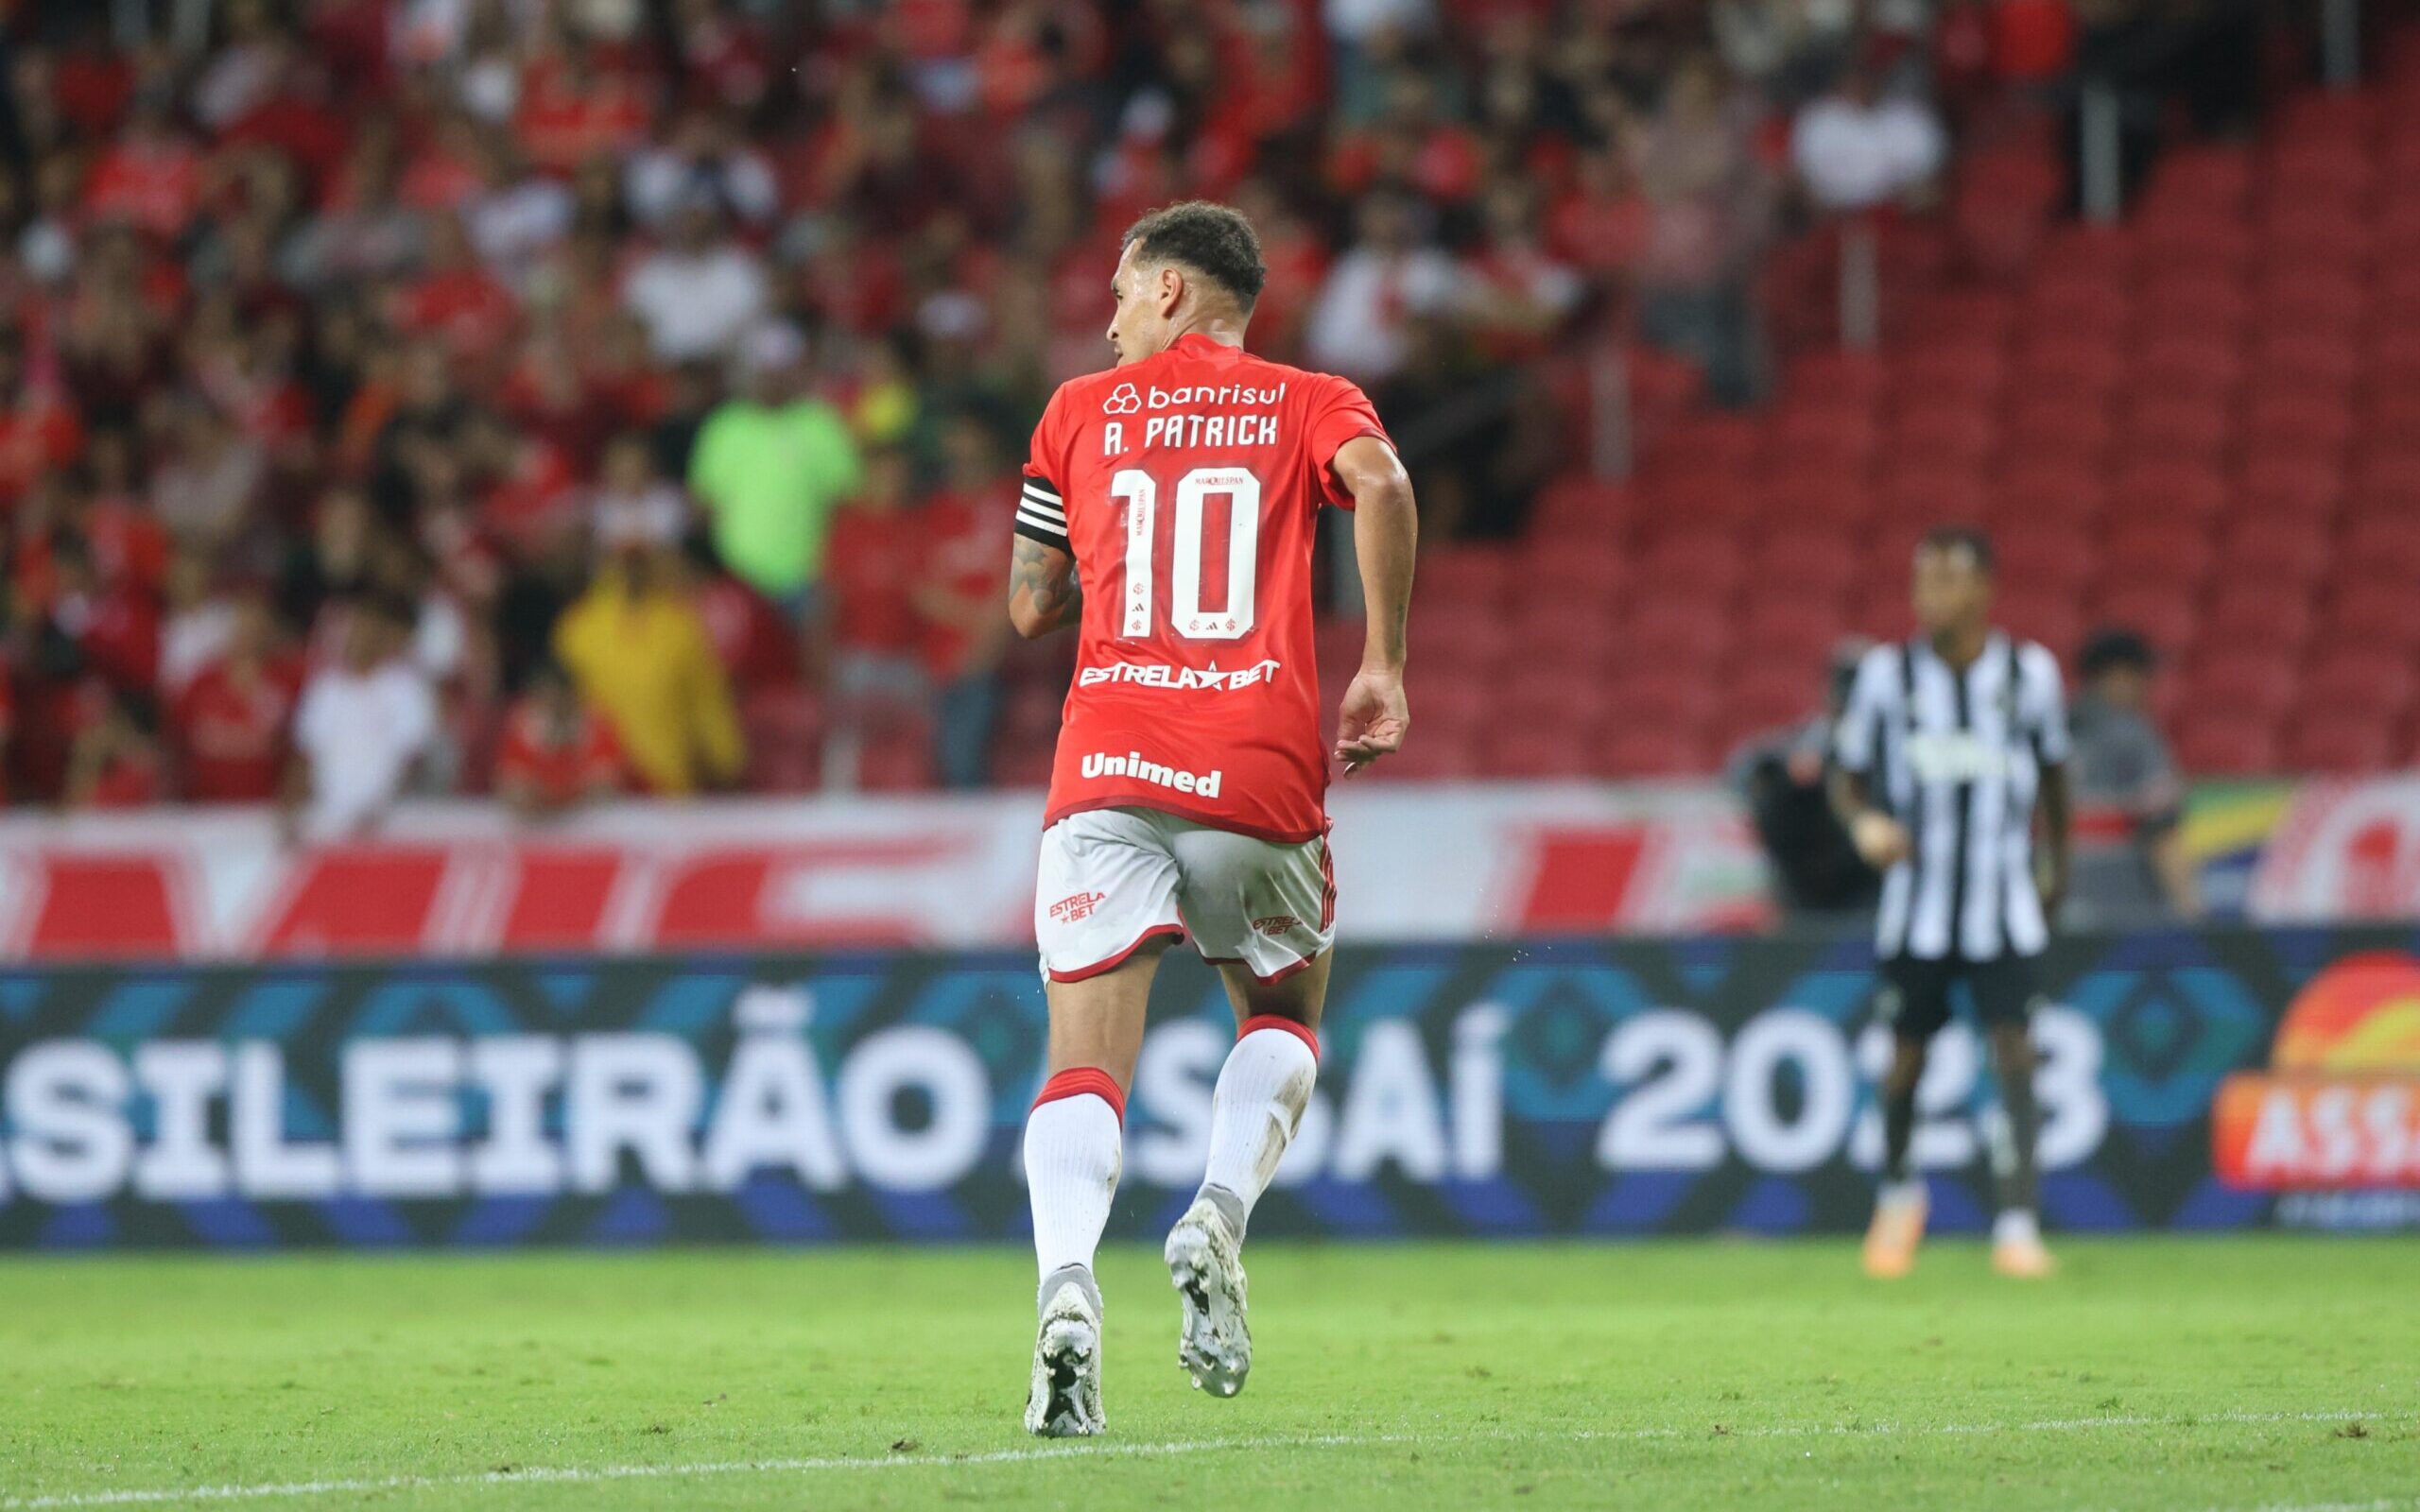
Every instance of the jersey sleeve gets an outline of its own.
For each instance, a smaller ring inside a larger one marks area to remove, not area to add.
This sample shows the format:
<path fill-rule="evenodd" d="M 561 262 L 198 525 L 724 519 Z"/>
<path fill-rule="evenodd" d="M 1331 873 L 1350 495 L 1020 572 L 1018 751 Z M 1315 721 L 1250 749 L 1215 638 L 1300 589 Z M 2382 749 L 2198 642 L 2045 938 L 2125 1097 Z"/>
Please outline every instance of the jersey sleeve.
<path fill-rule="evenodd" d="M 1834 757 L 1842 770 L 1860 775 L 1871 772 L 1877 758 L 1881 728 L 1888 708 L 1893 682 L 1892 660 L 1895 654 L 1893 648 L 1881 647 L 1868 653 L 1860 662 L 1844 707 L 1834 729 Z"/>
<path fill-rule="evenodd" d="M 2071 741 L 2061 676 L 2054 655 L 2041 645 L 2030 645 L 2025 648 L 2026 681 L 2031 698 L 2030 722 L 2039 761 L 2048 766 L 2065 765 L 2071 752 Z"/>
<path fill-rule="evenodd" d="M 1067 471 L 1063 423 L 1065 388 L 1063 385 L 1051 398 L 1034 432 L 1028 459 L 1023 468 L 1023 485 L 1013 526 L 1014 533 L 1059 550 L 1071 552 L 1063 495 Z"/>
<path fill-rule="evenodd" d="M 1324 501 L 1347 510 L 1354 507 L 1354 498 L 1336 474 L 1332 465 L 1339 450 L 1351 441 L 1366 435 L 1394 447 L 1369 400 L 1357 385 L 1342 378 L 1332 378 L 1323 394 L 1317 398 L 1309 420 L 1307 443 Z"/>

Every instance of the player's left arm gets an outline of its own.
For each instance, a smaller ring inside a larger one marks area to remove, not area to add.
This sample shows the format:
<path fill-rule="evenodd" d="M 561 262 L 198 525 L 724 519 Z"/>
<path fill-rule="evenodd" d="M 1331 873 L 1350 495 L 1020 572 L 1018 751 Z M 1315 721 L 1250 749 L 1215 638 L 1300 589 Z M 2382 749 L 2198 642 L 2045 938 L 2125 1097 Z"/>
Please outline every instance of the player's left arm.
<path fill-rule="evenodd" d="M 1347 775 L 1402 746 L 1409 726 L 1404 684 L 1408 615 L 1416 556 L 1417 520 L 1412 486 L 1392 447 L 1377 437 L 1365 434 L 1347 442 L 1335 453 L 1331 470 L 1354 501 L 1354 534 L 1366 613 L 1365 647 L 1361 667 L 1344 695 L 1334 755 L 1347 764 Z"/>
<path fill-rule="evenodd" d="M 2036 691 L 2031 732 L 2040 771 L 2038 800 L 2039 842 L 2037 870 L 2046 916 L 2055 920 L 2067 890 L 2071 872 L 2071 793 L 2066 765 L 2071 747 L 2062 684 L 2055 658 L 2039 646 L 2031 646 L 2027 653 Z"/>
<path fill-rule="evenodd" d="M 1073 555 L 1063 547 L 1046 544 L 1023 532 L 1014 535 L 1008 611 L 1011 625 L 1021 637 L 1033 640 L 1078 622 L 1081 612 L 1081 590 Z"/>

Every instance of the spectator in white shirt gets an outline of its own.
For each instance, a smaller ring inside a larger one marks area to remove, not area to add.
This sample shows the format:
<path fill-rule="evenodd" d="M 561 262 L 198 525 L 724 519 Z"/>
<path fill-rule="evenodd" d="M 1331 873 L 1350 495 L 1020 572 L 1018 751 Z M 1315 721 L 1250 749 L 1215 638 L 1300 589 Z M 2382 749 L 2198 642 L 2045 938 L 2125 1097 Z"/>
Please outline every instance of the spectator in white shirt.
<path fill-rule="evenodd" d="M 1360 208 L 1358 243 L 1333 264 L 1309 314 L 1304 341 L 1312 365 L 1370 385 L 1392 377 L 1405 362 L 1412 318 L 1440 312 L 1454 301 L 1459 282 L 1455 265 L 1446 252 L 1419 241 L 1413 204 L 1402 194 L 1386 190 L 1365 198 Z"/>
<path fill-rule="evenodd" d="M 769 306 L 768 280 L 756 258 L 724 232 L 711 198 L 694 193 L 673 217 L 670 242 L 644 258 L 632 268 L 624 285 L 624 302 L 644 320 L 655 356 L 667 365 L 725 355 L 738 335 L 757 324 Z"/>
<path fill-rule="evenodd" d="M 406 787 L 415 768 L 439 734 L 437 703 L 425 676 L 404 651 L 412 638 L 415 611 L 409 602 L 389 595 L 367 595 L 351 614 L 342 658 L 314 672 L 301 696 L 294 731 L 298 761 L 287 783 L 286 821 L 290 831 L 310 843 L 331 843 L 362 837 L 375 831 Z"/>
<path fill-rule="evenodd" d="M 683 117 L 667 144 L 645 147 L 631 156 L 625 170 L 625 192 L 634 217 L 650 229 L 664 225 L 700 193 L 741 221 L 761 227 L 779 211 L 779 192 L 772 167 L 764 155 L 752 149 L 729 116 L 700 109 Z"/>
<path fill-rule="evenodd" d="M 1880 69 L 1868 61 L 1850 71 L 1837 90 L 1808 103 L 1797 115 L 1791 137 L 1791 162 L 1812 202 L 1824 210 L 1853 211 L 1904 199 L 1929 186 L 1944 165 L 1948 143 L 1941 124 L 1927 104 L 1903 94 L 1884 96 Z"/>

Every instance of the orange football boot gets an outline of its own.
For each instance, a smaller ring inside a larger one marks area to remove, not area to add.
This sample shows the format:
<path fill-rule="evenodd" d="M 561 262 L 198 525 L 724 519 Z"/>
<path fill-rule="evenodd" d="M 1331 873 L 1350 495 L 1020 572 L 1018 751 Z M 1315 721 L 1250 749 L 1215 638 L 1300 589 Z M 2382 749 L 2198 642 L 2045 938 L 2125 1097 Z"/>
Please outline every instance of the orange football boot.
<path fill-rule="evenodd" d="M 1911 1197 L 1877 1202 L 1863 1246 L 1863 1267 L 1867 1275 L 1877 1280 L 1897 1280 L 1911 1272 L 1928 1212 L 1928 1199 L 1922 1194 Z"/>

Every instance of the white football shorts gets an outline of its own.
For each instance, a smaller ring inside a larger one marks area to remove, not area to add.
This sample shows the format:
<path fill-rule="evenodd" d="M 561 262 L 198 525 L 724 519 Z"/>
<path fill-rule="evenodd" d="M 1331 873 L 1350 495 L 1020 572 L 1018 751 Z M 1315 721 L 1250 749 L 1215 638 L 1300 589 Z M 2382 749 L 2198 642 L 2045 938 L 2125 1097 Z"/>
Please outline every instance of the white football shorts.
<path fill-rule="evenodd" d="M 1108 808 L 1072 814 L 1046 829 L 1041 843 L 1035 924 L 1044 975 L 1055 981 L 1078 981 L 1110 971 L 1152 938 L 1191 936 L 1202 957 L 1217 964 L 1241 964 L 1262 981 L 1273 981 L 1308 965 L 1333 943 L 1335 889 L 1325 838 L 1294 843 L 1266 841 L 1142 808 Z"/>

